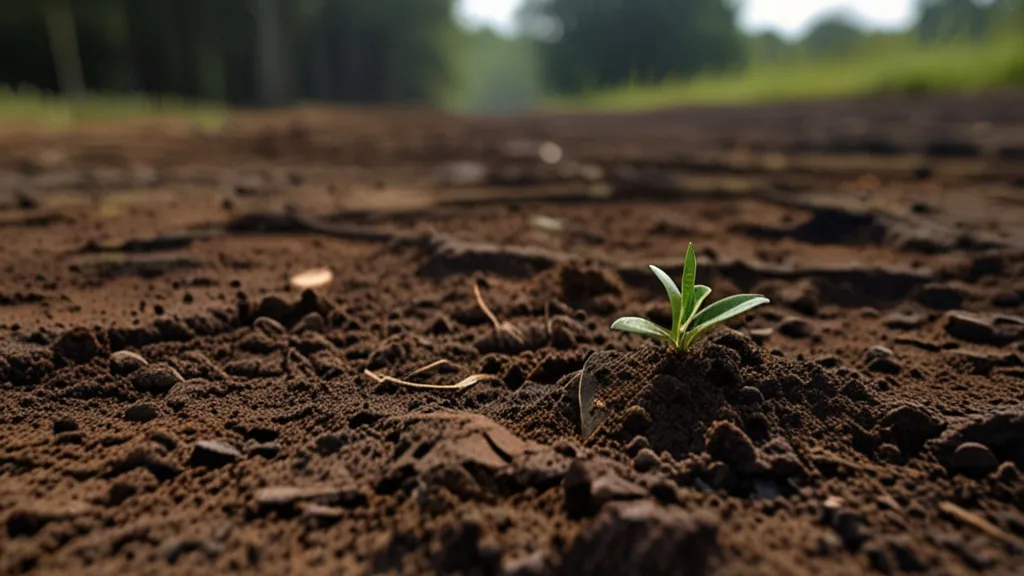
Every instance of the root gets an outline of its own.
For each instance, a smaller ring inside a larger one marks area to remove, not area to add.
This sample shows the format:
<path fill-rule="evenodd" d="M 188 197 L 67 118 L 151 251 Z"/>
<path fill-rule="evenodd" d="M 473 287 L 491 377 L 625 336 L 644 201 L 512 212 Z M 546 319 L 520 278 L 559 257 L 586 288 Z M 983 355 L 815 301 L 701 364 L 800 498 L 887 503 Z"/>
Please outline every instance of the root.
<path fill-rule="evenodd" d="M 423 384 L 379 374 L 366 368 L 363 373 L 378 383 L 390 383 L 416 389 L 443 390 L 462 390 L 467 389 L 482 381 L 493 380 L 498 380 L 497 376 L 481 374 L 473 374 L 459 382 L 452 384 Z M 408 374 L 406 379 L 441 366 L 451 366 L 451 362 L 441 359 L 419 368 Z"/>
<path fill-rule="evenodd" d="M 480 289 L 479 284 L 474 283 L 474 292 L 478 305 L 491 322 L 497 332 L 506 334 L 518 344 L 522 345 L 526 343 L 526 335 L 516 326 L 508 321 L 501 322 L 491 310 L 483 299 Z"/>

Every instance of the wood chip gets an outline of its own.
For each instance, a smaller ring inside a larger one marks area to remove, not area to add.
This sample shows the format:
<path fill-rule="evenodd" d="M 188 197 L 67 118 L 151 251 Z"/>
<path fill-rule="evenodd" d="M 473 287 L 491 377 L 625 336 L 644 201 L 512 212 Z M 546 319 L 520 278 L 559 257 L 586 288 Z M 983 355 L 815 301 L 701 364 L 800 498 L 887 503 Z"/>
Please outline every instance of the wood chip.
<path fill-rule="evenodd" d="M 309 269 L 290 277 L 290 283 L 294 288 L 302 290 L 318 288 L 328 284 L 333 280 L 333 272 L 328 268 Z"/>

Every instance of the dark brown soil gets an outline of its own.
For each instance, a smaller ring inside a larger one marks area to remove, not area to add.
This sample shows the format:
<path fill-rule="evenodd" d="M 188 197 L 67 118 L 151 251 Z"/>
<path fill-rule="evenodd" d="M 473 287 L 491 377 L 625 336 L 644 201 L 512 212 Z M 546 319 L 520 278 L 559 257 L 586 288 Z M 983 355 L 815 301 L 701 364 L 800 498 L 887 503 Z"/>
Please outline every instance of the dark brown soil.
<path fill-rule="evenodd" d="M 1024 556 L 1024 93 L 614 115 L 461 120 L 423 111 L 300 111 L 244 116 L 216 134 L 173 123 L 0 135 L 0 574 L 565 574 L 1015 574 Z M 619 314 L 667 318 L 663 290 L 646 266 L 655 263 L 678 275 L 687 241 L 698 249 L 698 281 L 714 288 L 713 300 L 737 292 L 763 292 L 773 301 L 711 335 L 686 356 L 607 328 Z M 578 389 L 585 364 L 606 418 L 589 438 L 581 434 Z M 305 292 L 289 285 L 290 275 L 321 266 L 334 270 L 331 283 Z M 386 377 L 426 384 L 473 384 L 458 390 L 413 388 Z M 561 147 L 557 163 L 544 162 L 536 151 L 546 141 Z M 497 331 L 474 296 L 474 285 L 501 325 Z"/>

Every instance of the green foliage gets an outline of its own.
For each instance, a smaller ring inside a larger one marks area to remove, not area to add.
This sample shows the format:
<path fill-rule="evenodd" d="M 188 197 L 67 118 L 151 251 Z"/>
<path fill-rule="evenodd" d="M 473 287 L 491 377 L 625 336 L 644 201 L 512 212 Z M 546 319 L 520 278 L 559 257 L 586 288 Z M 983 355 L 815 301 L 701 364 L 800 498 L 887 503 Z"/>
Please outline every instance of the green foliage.
<path fill-rule="evenodd" d="M 946 44 L 924 45 L 909 37 L 873 38 L 848 57 L 838 60 L 807 58 L 755 65 L 742 71 L 723 74 L 704 74 L 687 81 L 674 80 L 646 86 L 627 86 L 592 92 L 577 96 L 548 98 L 547 106 L 552 109 L 608 111 L 643 110 L 686 105 L 730 105 L 855 96 L 884 93 L 967 91 L 1024 84 L 1024 40 L 1017 29 L 1014 33 L 991 35 L 981 42 L 960 41 Z"/>
<path fill-rule="evenodd" d="M 743 41 L 735 22 L 735 7 L 722 0 L 629 0 L 528 0 L 520 16 L 524 29 L 536 35 L 545 37 L 541 45 L 541 55 L 549 87 L 558 92 L 574 93 L 633 82 L 646 83 L 661 81 L 670 76 L 689 77 L 703 70 L 719 70 L 737 66 L 742 63 L 744 55 Z"/>
<path fill-rule="evenodd" d="M 728 320 L 769 302 L 763 295 L 743 294 L 727 297 L 701 310 L 701 306 L 711 292 L 710 287 L 695 284 L 696 272 L 696 260 L 693 244 L 690 243 L 687 250 L 682 280 L 679 286 L 661 269 L 652 265 L 651 269 L 663 285 L 668 296 L 672 312 L 672 324 L 670 328 L 664 328 L 644 318 L 632 317 L 619 318 L 612 324 L 611 329 L 618 330 L 651 337 L 675 349 L 687 351 L 698 338 L 712 328 Z"/>

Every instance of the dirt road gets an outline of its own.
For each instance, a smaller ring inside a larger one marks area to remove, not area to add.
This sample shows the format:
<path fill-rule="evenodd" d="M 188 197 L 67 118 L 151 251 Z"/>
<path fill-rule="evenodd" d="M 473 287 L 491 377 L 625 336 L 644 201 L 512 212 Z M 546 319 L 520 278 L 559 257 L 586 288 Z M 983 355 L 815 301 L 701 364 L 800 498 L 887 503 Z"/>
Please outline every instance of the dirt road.
<path fill-rule="evenodd" d="M 0 137 L 0 574 L 86 574 L 707 574 L 1014 573 L 1024 558 L 1024 95 L 1020 92 L 608 116 L 458 119 L 421 111 L 304 111 L 243 115 L 216 133 L 177 123 L 89 127 L 61 133 L 17 130 Z M 677 276 L 688 241 L 698 248 L 698 281 L 715 289 L 710 300 L 738 292 L 764 293 L 773 301 L 715 333 L 685 357 L 607 328 L 619 315 L 669 316 L 663 290 L 646 265 L 658 264 Z M 580 434 L 580 378 L 599 383 L 606 418 L 590 437 Z M 410 385 L 463 385 L 457 390 Z"/>

